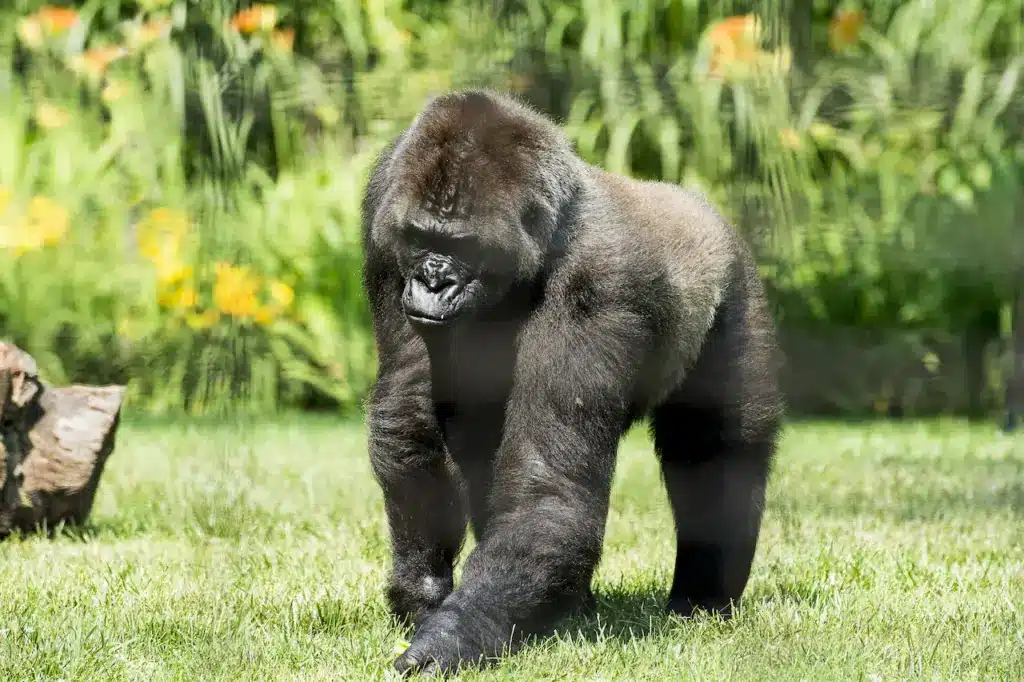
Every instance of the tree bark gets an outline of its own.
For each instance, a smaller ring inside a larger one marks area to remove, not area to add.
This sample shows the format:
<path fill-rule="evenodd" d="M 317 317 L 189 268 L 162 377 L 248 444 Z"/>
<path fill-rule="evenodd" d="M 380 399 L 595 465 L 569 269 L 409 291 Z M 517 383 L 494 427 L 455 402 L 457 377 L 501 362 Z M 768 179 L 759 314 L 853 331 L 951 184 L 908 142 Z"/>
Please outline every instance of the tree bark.
<path fill-rule="evenodd" d="M 87 520 L 105 463 L 114 446 L 124 392 L 124 386 L 75 386 L 55 388 L 39 380 L 35 363 L 29 355 L 10 344 L 0 343 L 0 538 L 15 530 L 31 532 L 41 527 L 51 530 L 60 524 L 77 525 Z"/>

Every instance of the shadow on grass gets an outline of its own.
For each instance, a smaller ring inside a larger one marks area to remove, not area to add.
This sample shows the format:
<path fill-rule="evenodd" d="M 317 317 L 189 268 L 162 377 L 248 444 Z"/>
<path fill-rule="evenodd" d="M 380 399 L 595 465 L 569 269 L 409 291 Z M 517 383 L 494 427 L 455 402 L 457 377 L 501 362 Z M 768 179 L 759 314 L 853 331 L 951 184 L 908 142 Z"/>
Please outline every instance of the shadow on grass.
<path fill-rule="evenodd" d="M 700 612 L 689 618 L 684 618 L 667 610 L 667 590 L 654 588 L 633 589 L 611 586 L 603 586 L 594 592 L 598 603 L 593 611 L 571 617 L 557 627 L 557 632 L 590 642 L 613 639 L 625 642 L 662 634 L 669 631 L 701 625 L 709 625 L 720 628 L 723 634 L 732 629 L 739 618 L 725 618 L 719 615 Z M 740 616 L 744 613 L 780 599 L 789 602 L 799 602 L 813 597 L 803 591 L 795 591 L 791 594 L 781 594 L 776 590 L 770 593 L 747 593 L 740 602 L 737 612 Z"/>

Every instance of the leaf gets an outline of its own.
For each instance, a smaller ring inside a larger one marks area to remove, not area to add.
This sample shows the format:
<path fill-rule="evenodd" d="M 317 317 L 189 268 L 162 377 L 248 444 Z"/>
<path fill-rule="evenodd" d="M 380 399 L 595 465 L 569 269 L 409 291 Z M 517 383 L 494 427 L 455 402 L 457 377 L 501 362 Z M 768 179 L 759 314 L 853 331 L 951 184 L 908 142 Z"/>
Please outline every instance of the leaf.
<path fill-rule="evenodd" d="M 678 182 L 681 163 L 681 132 L 678 122 L 673 118 L 663 116 L 659 130 L 659 139 L 661 154 L 662 175 L 665 180 L 671 182 Z"/>
<path fill-rule="evenodd" d="M 952 198 L 957 205 L 964 209 L 968 209 L 972 207 L 974 202 L 974 193 L 968 185 L 960 184 L 954 190 L 952 194 Z"/>
<path fill-rule="evenodd" d="M 640 119 L 636 114 L 631 113 L 620 123 L 613 128 L 610 137 L 608 150 L 606 154 L 607 166 L 609 170 L 616 173 L 627 174 L 629 170 L 629 152 L 630 144 L 633 134 Z"/>
<path fill-rule="evenodd" d="M 977 189 L 986 190 L 991 186 L 992 174 L 991 166 L 987 163 L 984 161 L 974 164 L 971 170 L 970 177 L 972 183 Z"/>
<path fill-rule="evenodd" d="M 939 172 L 937 185 L 941 192 L 948 195 L 952 195 L 953 193 L 960 184 L 960 179 L 956 168 L 952 165 L 948 165 Z"/>
<path fill-rule="evenodd" d="M 950 133 L 950 143 L 956 145 L 967 139 L 972 131 L 977 127 L 977 119 L 978 109 L 981 99 L 984 73 L 982 65 L 975 65 L 969 69 L 964 81 L 960 99 L 957 105 Z"/>
<path fill-rule="evenodd" d="M 1024 57 L 1017 57 L 1010 63 L 1001 76 L 993 94 L 980 113 L 979 118 L 986 129 L 993 126 L 998 116 L 1002 114 L 1015 97 L 1019 97 L 1018 83 L 1021 67 L 1024 62 Z"/>

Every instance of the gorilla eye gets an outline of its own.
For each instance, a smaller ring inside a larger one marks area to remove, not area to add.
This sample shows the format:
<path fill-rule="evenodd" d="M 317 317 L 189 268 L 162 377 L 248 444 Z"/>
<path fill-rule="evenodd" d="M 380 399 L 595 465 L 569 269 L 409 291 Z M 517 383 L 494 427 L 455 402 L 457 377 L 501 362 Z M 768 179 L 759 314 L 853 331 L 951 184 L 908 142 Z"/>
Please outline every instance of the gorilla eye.
<path fill-rule="evenodd" d="M 447 255 L 465 262 L 474 262 L 478 260 L 481 254 L 481 242 L 479 237 L 471 232 L 449 232 L 444 230 L 425 228 L 421 225 L 411 222 L 403 228 L 403 235 L 407 244 L 415 249 Z"/>

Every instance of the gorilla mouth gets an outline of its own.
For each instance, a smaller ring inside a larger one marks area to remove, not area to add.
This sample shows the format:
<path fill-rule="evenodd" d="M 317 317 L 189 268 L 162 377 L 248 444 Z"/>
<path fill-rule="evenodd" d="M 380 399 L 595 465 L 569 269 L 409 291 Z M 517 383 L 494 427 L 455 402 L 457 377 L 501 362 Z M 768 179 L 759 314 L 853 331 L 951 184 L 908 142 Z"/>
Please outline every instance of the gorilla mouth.
<path fill-rule="evenodd" d="M 423 326 L 434 327 L 446 325 L 461 317 L 470 310 L 475 287 L 461 283 L 447 287 L 440 291 L 429 291 L 415 280 L 410 280 L 403 297 L 402 303 L 406 317 L 415 324 Z"/>
<path fill-rule="evenodd" d="M 452 318 L 446 319 L 443 317 L 435 317 L 407 312 L 407 318 L 414 323 L 425 326 L 442 326 L 448 324 Z"/>

